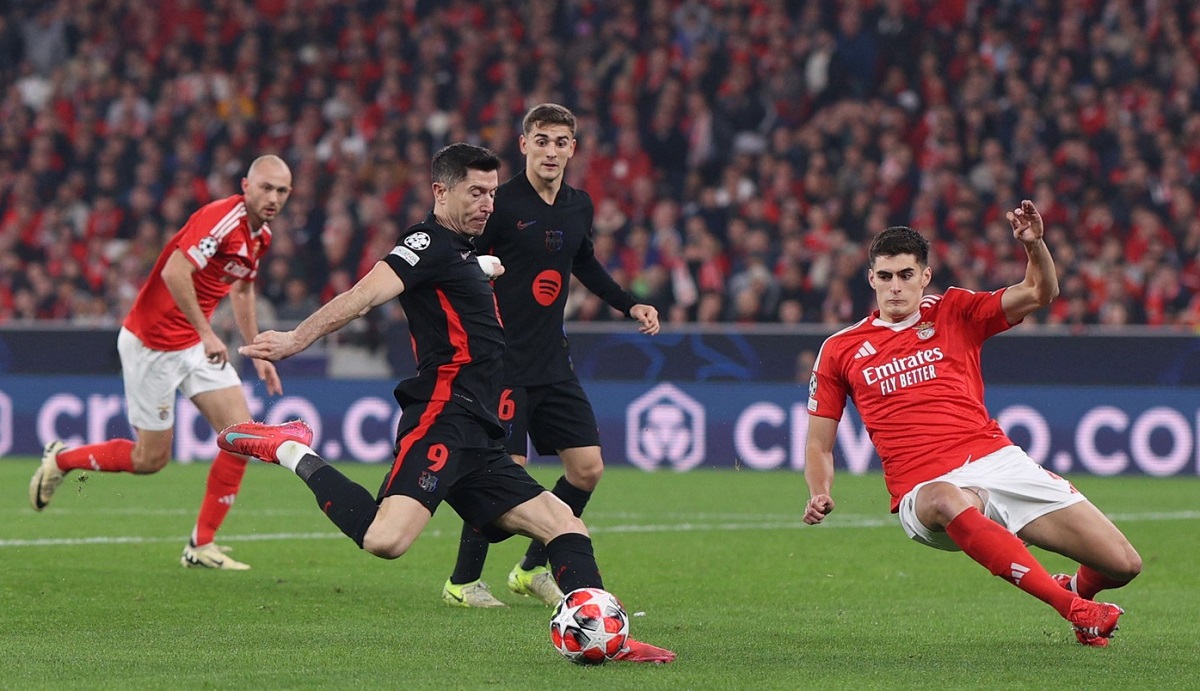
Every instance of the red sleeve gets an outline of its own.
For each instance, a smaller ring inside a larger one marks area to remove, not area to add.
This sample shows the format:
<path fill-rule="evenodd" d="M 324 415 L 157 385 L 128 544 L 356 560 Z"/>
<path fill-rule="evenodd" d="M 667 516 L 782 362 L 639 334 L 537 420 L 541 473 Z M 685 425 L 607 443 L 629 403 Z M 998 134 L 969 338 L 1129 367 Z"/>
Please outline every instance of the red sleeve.
<path fill-rule="evenodd" d="M 818 354 L 809 383 L 808 412 L 812 415 L 837 420 L 841 419 L 848 393 L 848 388 L 841 371 L 838 344 L 832 338 L 826 340 Z"/>
<path fill-rule="evenodd" d="M 204 269 L 212 257 L 228 248 L 222 247 L 238 236 L 233 231 L 239 227 L 246 215 L 244 204 L 239 195 L 206 205 L 191 216 L 177 237 L 177 248 L 199 269 Z M 235 249 L 231 253 L 238 253 Z"/>
<path fill-rule="evenodd" d="M 990 337 L 1003 332 L 1011 328 L 1003 309 L 1001 299 L 1006 288 L 988 292 L 976 292 L 962 288 L 950 287 L 943 296 L 943 309 L 950 308 L 965 328 L 975 331 L 980 342 Z"/>

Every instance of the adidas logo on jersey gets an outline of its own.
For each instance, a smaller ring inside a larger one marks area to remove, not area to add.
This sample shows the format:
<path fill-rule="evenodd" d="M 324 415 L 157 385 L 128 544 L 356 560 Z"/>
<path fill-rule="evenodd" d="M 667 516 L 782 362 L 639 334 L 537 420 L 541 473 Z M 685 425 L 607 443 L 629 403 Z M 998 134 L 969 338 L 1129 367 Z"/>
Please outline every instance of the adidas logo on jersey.
<path fill-rule="evenodd" d="M 854 357 L 854 359 L 861 359 L 876 354 L 877 352 L 873 345 L 868 341 L 864 341 Z"/>

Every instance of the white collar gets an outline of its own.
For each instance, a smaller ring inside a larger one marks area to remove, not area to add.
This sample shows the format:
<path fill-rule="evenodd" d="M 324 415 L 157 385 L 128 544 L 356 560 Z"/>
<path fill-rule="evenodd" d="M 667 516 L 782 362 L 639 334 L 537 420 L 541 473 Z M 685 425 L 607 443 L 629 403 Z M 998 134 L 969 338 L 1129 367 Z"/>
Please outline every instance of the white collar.
<path fill-rule="evenodd" d="M 901 322 L 888 322 L 878 317 L 874 318 L 872 324 L 876 326 L 887 328 L 897 332 L 913 326 L 920 319 L 921 315 L 920 308 L 910 316 Z"/>

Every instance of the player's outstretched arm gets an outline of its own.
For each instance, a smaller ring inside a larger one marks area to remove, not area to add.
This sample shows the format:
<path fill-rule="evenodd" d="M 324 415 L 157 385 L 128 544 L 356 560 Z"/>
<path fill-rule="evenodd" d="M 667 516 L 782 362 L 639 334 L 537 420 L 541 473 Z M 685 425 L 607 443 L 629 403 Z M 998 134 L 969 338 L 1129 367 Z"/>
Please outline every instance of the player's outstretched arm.
<path fill-rule="evenodd" d="M 290 332 L 268 331 L 258 334 L 253 343 L 239 348 L 239 352 L 247 356 L 275 362 L 302 351 L 318 339 L 343 327 L 355 319 L 364 315 L 371 309 L 400 295 L 404 289 L 403 282 L 390 266 L 381 261 L 376 263 L 372 270 L 350 289 L 334 298 Z"/>
<path fill-rule="evenodd" d="M 1031 200 L 1023 200 L 1020 206 L 1006 214 L 1015 238 L 1024 245 L 1028 258 L 1025 276 L 1022 282 L 1009 287 L 1001 297 L 1001 305 L 1010 324 L 1015 324 L 1031 313 L 1050 304 L 1059 293 L 1059 282 L 1053 259 L 1044 241 L 1044 227 L 1042 218 Z"/>
<path fill-rule="evenodd" d="M 811 497 L 806 504 L 803 519 L 805 523 L 812 525 L 818 524 L 823 521 L 824 517 L 834 510 L 835 505 L 830 493 L 834 478 L 833 450 L 839 421 L 810 414 L 805 459 L 805 477 Z"/>

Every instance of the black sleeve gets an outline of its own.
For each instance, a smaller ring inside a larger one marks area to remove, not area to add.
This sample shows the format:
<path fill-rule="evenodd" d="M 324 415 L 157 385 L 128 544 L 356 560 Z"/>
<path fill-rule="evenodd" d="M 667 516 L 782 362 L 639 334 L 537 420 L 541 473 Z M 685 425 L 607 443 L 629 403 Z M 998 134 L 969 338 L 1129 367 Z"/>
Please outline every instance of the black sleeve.
<path fill-rule="evenodd" d="M 428 232 L 420 231 L 407 234 L 383 260 L 402 280 L 407 291 L 440 276 L 444 259 L 440 256 L 444 251 L 438 240 L 434 240 Z"/>
<path fill-rule="evenodd" d="M 585 287 L 608 304 L 629 317 L 631 308 L 638 303 L 629 292 L 621 288 L 595 257 L 589 229 L 589 236 L 585 238 L 573 259 L 572 272 Z"/>

